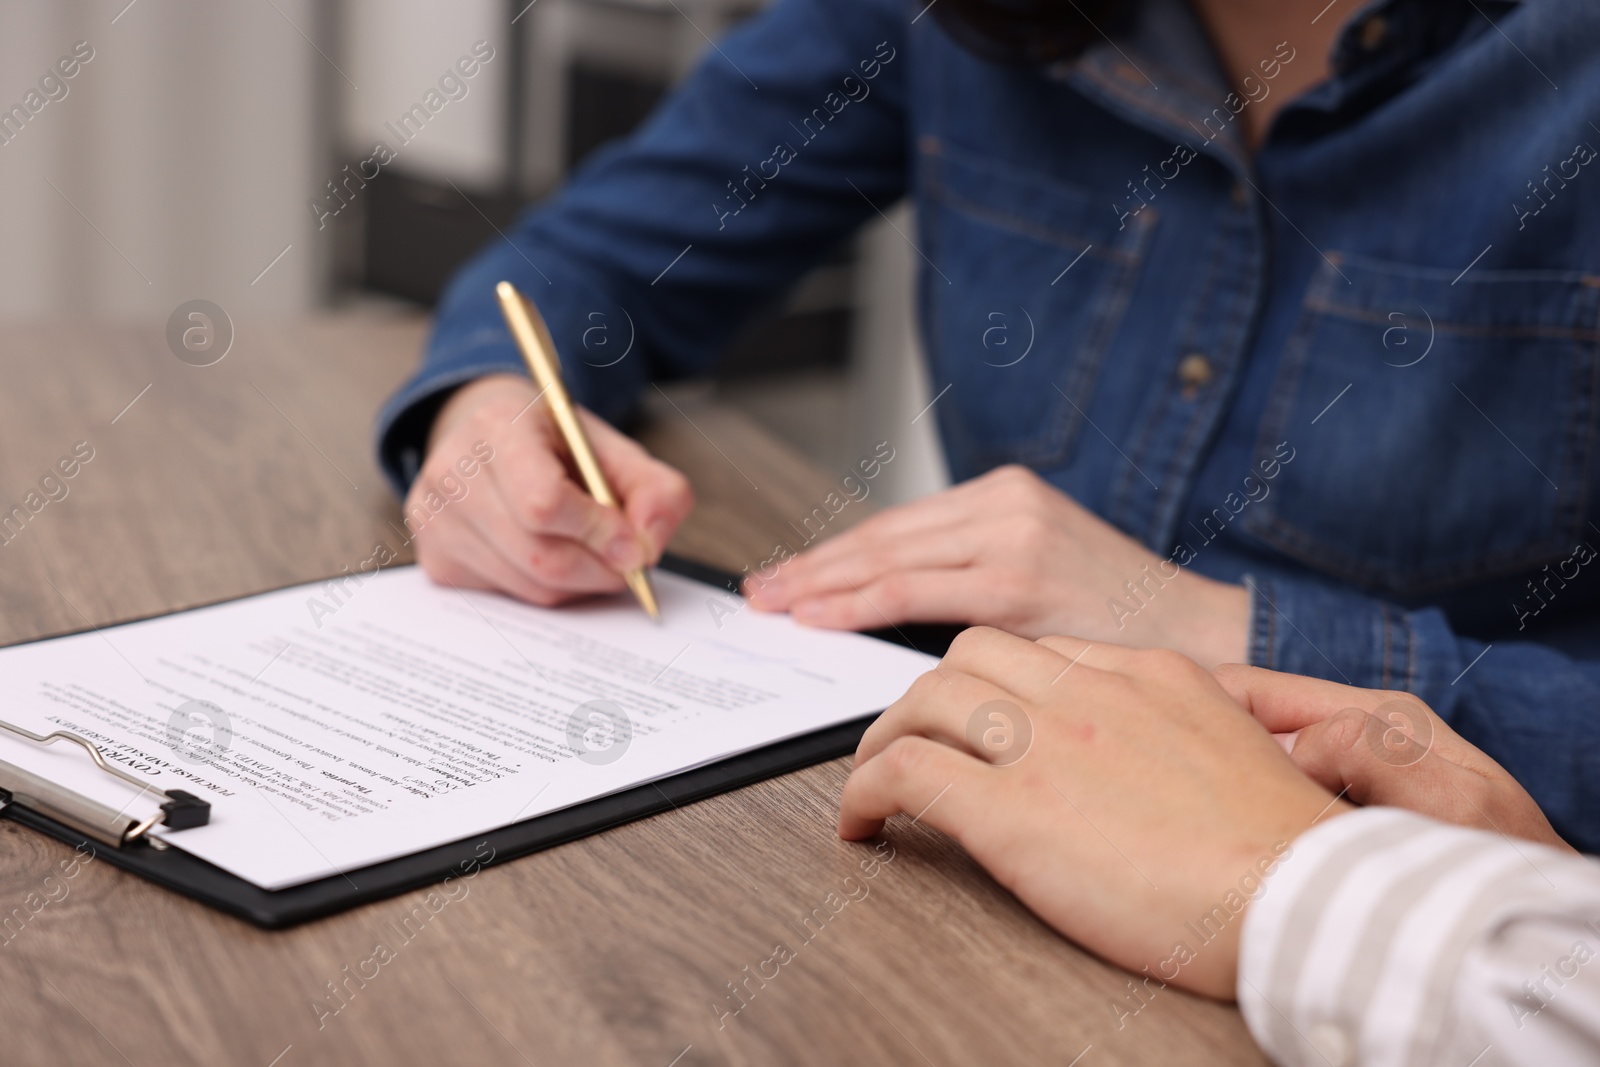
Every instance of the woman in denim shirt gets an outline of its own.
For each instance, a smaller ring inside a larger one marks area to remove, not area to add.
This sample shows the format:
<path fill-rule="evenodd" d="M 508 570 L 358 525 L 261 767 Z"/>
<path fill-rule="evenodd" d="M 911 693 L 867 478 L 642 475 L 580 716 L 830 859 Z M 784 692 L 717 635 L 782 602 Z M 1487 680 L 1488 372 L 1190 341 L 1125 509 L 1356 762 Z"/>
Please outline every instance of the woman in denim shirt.
<path fill-rule="evenodd" d="M 445 295 L 422 368 L 380 415 L 380 458 L 415 517 L 420 561 L 436 577 L 550 603 L 621 586 L 614 569 L 655 557 L 691 504 L 684 480 L 596 421 L 596 440 L 626 499 L 625 518 L 596 508 L 565 477 L 540 420 L 511 421 L 534 397 L 493 302 L 493 282 L 510 278 L 544 310 L 578 397 L 603 419 L 622 420 L 650 382 L 702 373 L 744 317 L 900 197 L 915 203 L 920 315 L 939 427 L 957 487 L 881 516 L 816 550 L 751 570 L 752 602 L 828 627 L 939 619 L 1183 651 L 1208 667 L 1234 660 L 1368 687 L 1410 690 L 1528 786 L 1562 836 L 1586 852 L 1600 849 L 1600 629 L 1594 625 L 1600 314 L 1600 127 L 1600 7 L 1583 0 L 984 0 L 778 0 L 723 41 L 641 132 L 594 158 L 558 197 L 526 215 L 463 270 Z M 478 439 L 493 443 L 495 489 L 440 510 L 441 482 Z M 624 310 L 637 331 L 633 351 L 619 362 L 588 355 L 584 331 Z M 998 321 L 1034 344 L 1020 360 L 983 343 Z"/>

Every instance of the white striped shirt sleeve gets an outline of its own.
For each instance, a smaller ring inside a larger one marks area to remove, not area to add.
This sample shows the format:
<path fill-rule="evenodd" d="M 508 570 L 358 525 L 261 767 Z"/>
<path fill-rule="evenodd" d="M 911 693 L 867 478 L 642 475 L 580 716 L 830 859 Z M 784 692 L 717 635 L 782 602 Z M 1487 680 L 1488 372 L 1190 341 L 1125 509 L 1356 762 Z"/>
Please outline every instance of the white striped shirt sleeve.
<path fill-rule="evenodd" d="M 1600 1064 L 1600 863 L 1526 841 L 1445 824 L 1399 809 L 1372 807 L 1337 816 L 1302 834 L 1244 918 L 1237 993 L 1251 1034 L 1276 1063 L 1290 1067 L 1483 1067 L 1510 1065 Z"/>

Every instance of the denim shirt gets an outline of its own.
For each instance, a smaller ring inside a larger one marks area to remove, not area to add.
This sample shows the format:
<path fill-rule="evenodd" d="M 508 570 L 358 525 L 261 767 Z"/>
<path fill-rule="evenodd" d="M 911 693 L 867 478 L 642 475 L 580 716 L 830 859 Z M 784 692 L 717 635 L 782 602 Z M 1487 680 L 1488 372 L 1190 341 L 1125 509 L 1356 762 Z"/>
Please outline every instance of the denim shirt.
<path fill-rule="evenodd" d="M 521 368 L 491 295 L 494 281 L 510 278 L 543 308 L 578 397 L 608 419 L 624 418 L 649 382 L 701 373 L 741 321 L 866 221 L 904 196 L 915 202 L 920 321 L 942 440 L 957 480 L 1005 463 L 1023 463 L 1168 561 L 1252 589 L 1251 662 L 1362 686 L 1410 690 L 1515 775 L 1576 847 L 1600 852 L 1600 634 L 1596 459 L 1600 459 L 1600 122 L 1600 5 L 1588 0 L 1378 0 L 1356 15 L 1334 46 L 1331 77 L 1284 107 L 1252 158 L 1236 117 L 1268 96 L 1286 65 L 1308 61 L 1291 41 L 1262 56 L 1242 95 L 1231 91 L 1194 15 L 1182 0 L 1145 0 L 1084 55 L 1043 70 L 980 61 L 902 0 L 780 0 L 727 37 L 640 133 L 595 158 L 560 196 L 526 215 L 461 271 L 444 298 L 421 369 L 379 416 L 380 458 L 398 490 L 416 475 L 427 422 L 451 387 L 484 374 Z M 1106 611 L 1121 620 L 1159 594 L 1159 574 L 1137 573 Z"/>

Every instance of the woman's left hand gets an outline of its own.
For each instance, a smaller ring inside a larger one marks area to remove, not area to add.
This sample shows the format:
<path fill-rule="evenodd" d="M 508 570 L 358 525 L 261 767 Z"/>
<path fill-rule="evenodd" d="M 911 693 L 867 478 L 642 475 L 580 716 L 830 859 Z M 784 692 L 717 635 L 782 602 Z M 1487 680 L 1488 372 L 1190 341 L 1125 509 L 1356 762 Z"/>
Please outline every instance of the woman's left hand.
<path fill-rule="evenodd" d="M 837 629 L 873 629 L 908 622 L 949 622 L 992 626 L 1030 639 L 1061 632 L 1130 646 L 1174 648 L 1207 667 L 1247 659 L 1249 600 L 1247 589 L 1206 579 L 1152 553 L 1025 468 L 1009 465 L 915 503 L 889 509 L 781 565 L 774 579 L 752 574 L 743 587 L 753 608 L 789 612 L 804 624 Z"/>

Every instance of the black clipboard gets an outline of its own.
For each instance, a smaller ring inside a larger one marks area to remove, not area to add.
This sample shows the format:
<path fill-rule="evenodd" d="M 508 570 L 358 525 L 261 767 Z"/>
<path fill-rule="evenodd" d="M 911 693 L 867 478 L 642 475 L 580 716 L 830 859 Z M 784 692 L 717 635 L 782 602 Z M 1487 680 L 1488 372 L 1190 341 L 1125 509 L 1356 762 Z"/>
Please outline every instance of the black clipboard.
<path fill-rule="evenodd" d="M 58 821 L 18 803 L 7 804 L 0 816 L 48 835 L 151 882 L 266 929 L 285 928 L 438 883 L 630 822 L 851 753 L 874 716 L 869 715 L 590 801 L 441 846 L 276 891 L 266 890 L 175 847 L 162 850 L 142 845 L 116 847 L 101 843 Z M 944 655 L 959 625 L 908 625 L 870 633 L 874 637 L 936 655 Z M 737 594 L 738 577 L 679 557 L 663 558 L 661 568 Z"/>

